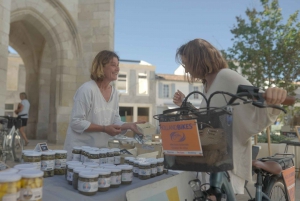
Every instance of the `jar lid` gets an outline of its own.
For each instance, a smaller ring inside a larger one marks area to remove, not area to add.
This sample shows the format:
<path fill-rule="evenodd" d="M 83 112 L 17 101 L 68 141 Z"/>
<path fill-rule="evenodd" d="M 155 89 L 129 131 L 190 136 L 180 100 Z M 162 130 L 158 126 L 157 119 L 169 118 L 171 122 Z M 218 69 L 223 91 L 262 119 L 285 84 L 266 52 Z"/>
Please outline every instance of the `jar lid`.
<path fill-rule="evenodd" d="M 133 166 L 131 165 L 118 165 L 117 168 L 121 168 L 123 170 L 132 170 L 133 168 Z"/>
<path fill-rule="evenodd" d="M 35 150 L 31 150 L 27 149 L 29 150 L 22 150 L 22 153 L 29 152 L 35 152 Z"/>
<path fill-rule="evenodd" d="M 99 175 L 107 175 L 111 174 L 111 171 L 108 169 L 94 169 L 93 172 L 95 172 Z"/>
<path fill-rule="evenodd" d="M 15 173 L 19 172 L 19 170 L 14 168 L 10 168 L 8 169 L 7 169 L 0 171 L 0 175 L 2 176 L 4 174 L 17 174 Z"/>
<path fill-rule="evenodd" d="M 40 156 L 43 154 L 40 152 L 33 151 L 31 152 L 25 152 L 24 155 L 27 156 Z"/>
<path fill-rule="evenodd" d="M 87 162 L 83 163 L 84 166 L 89 167 L 95 167 L 99 166 L 99 164 L 94 162 Z"/>
<path fill-rule="evenodd" d="M 87 148 L 92 148 L 89 146 L 81 146 L 82 149 Z"/>
<path fill-rule="evenodd" d="M 37 170 L 31 169 L 27 169 L 29 170 L 23 170 L 17 173 L 20 175 L 24 178 L 31 178 L 42 177 L 44 174 L 44 172 L 36 169 Z"/>
<path fill-rule="evenodd" d="M 105 167 L 112 166 L 116 167 L 117 166 L 113 164 L 109 164 L 107 163 L 105 164 L 100 164 L 100 167 Z"/>
<path fill-rule="evenodd" d="M 86 178 L 97 178 L 99 176 L 98 173 L 90 171 L 80 171 L 79 173 L 79 177 Z"/>
<path fill-rule="evenodd" d="M 67 165 L 76 164 L 82 164 L 82 162 L 78 161 L 67 161 L 66 163 Z"/>
<path fill-rule="evenodd" d="M 148 162 L 139 162 L 139 165 L 142 166 L 149 166 L 151 164 Z"/>
<path fill-rule="evenodd" d="M 89 154 L 98 155 L 100 153 L 98 151 L 90 150 L 88 152 Z"/>
<path fill-rule="evenodd" d="M 81 167 L 81 168 L 85 168 L 85 166 L 80 164 L 70 164 L 69 166 L 68 164 L 68 169 L 73 169 Z"/>
<path fill-rule="evenodd" d="M 22 177 L 18 174 L 4 174 L 6 175 L 2 174 L 4 175 L 1 174 L 0 181 L 0 183 L 8 182 L 12 182 L 19 181 L 21 178 Z"/>
<path fill-rule="evenodd" d="M 120 149 L 118 148 L 112 148 L 114 149 L 110 149 L 113 150 L 115 152 L 120 152 Z"/>
<path fill-rule="evenodd" d="M 105 150 L 99 150 L 98 153 L 101 154 L 107 154 L 107 151 Z"/>
<path fill-rule="evenodd" d="M 78 173 L 82 171 L 87 171 L 92 169 L 87 169 L 84 167 L 75 167 L 73 170 L 74 173 Z"/>
<path fill-rule="evenodd" d="M 56 154 L 66 154 L 68 152 L 65 150 L 54 150 Z"/>
<path fill-rule="evenodd" d="M 148 161 L 149 163 L 153 164 L 157 164 L 157 160 L 155 159 Z"/>
<path fill-rule="evenodd" d="M 108 169 L 107 168 L 112 172 L 121 172 L 121 169 L 116 167 L 112 167 L 112 168 L 107 167 L 104 169 Z"/>
<path fill-rule="evenodd" d="M 36 169 L 36 166 L 32 164 L 17 164 L 19 165 L 15 165 L 14 168 L 20 170 L 18 171 L 31 169 Z"/>
<path fill-rule="evenodd" d="M 46 152 L 41 152 L 43 156 L 44 155 L 55 155 L 55 152 L 53 151 L 44 151 Z"/>
<path fill-rule="evenodd" d="M 124 159 L 126 160 L 135 159 L 135 157 L 125 157 Z"/>
<path fill-rule="evenodd" d="M 159 158 L 158 157 L 157 162 L 160 163 L 164 162 L 164 158 Z"/>
<path fill-rule="evenodd" d="M 82 150 L 82 147 L 78 146 L 74 146 L 73 149 L 76 150 Z"/>

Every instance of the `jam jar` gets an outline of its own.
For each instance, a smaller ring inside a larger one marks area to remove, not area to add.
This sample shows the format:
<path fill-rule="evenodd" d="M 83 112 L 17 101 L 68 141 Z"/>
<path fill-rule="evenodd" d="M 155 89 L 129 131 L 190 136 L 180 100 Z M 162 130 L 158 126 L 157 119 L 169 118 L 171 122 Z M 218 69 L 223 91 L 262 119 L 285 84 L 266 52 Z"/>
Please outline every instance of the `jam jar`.
<path fill-rule="evenodd" d="M 37 152 L 33 151 L 35 152 L 25 152 L 23 158 L 24 163 L 27 164 L 31 164 L 35 165 L 36 169 L 40 170 L 41 168 L 41 157 L 42 153 L 41 152 Z"/>
<path fill-rule="evenodd" d="M 68 166 L 72 164 L 75 164 L 82 165 L 82 163 L 78 161 L 67 161 L 66 164 L 65 178 L 67 181 L 68 171 Z"/>
<path fill-rule="evenodd" d="M 81 194 L 90 196 L 96 194 L 98 190 L 98 173 L 90 171 L 82 171 L 79 173 L 78 184 L 78 190 Z"/>
<path fill-rule="evenodd" d="M 101 165 L 102 164 L 106 164 L 107 160 L 107 151 L 103 150 L 99 150 L 101 151 L 98 151 L 99 155 L 99 164 Z"/>
<path fill-rule="evenodd" d="M 88 153 L 88 161 L 90 162 L 94 162 L 99 164 L 99 161 L 100 157 L 98 151 L 90 150 Z"/>
<path fill-rule="evenodd" d="M 124 184 L 130 184 L 132 183 L 133 175 L 133 166 L 129 165 L 120 165 L 116 167 L 121 168 L 122 172 L 121 173 L 121 183 Z"/>
<path fill-rule="evenodd" d="M 84 167 L 77 167 L 73 169 L 73 176 L 72 185 L 75 190 L 77 190 L 78 186 L 78 182 L 79 174 L 81 171 L 85 171 L 90 170 Z"/>
<path fill-rule="evenodd" d="M 121 149 L 116 148 L 112 149 L 114 153 L 114 163 L 115 165 L 119 165 L 121 162 L 121 155 L 120 150 Z"/>
<path fill-rule="evenodd" d="M 157 174 L 157 160 L 155 159 L 151 159 L 153 160 L 149 160 L 150 165 L 151 169 L 151 173 L 150 177 L 152 178 L 156 176 Z"/>
<path fill-rule="evenodd" d="M 150 163 L 148 162 L 139 162 L 139 179 L 145 180 L 150 178 L 151 172 Z"/>
<path fill-rule="evenodd" d="M 121 169 L 117 168 L 109 168 L 109 169 L 111 172 L 111 180 L 110 187 L 112 188 L 116 188 L 120 186 L 121 182 Z"/>
<path fill-rule="evenodd" d="M 110 164 L 114 164 L 114 151 L 112 150 L 108 150 L 107 153 L 107 163 Z"/>
<path fill-rule="evenodd" d="M 78 146 L 74 146 L 76 147 L 73 147 L 72 154 L 72 161 L 81 161 L 81 152 L 82 148 Z"/>
<path fill-rule="evenodd" d="M 48 152 L 42 152 L 41 159 L 41 170 L 44 171 L 44 178 L 46 177 L 50 177 L 54 176 L 55 157 L 55 152 L 51 151 L 46 151 Z"/>
<path fill-rule="evenodd" d="M 72 185 L 74 172 L 72 171 L 76 168 L 83 168 L 85 167 L 81 164 L 69 164 L 67 170 L 67 175 L 68 173 L 67 178 L 67 180 L 69 185 Z"/>
<path fill-rule="evenodd" d="M 57 175 L 64 175 L 65 173 L 66 168 L 67 152 L 66 150 L 55 150 L 55 165 L 54 174 Z"/>
<path fill-rule="evenodd" d="M 157 161 L 157 175 L 162 175 L 164 172 L 164 158 L 158 158 Z"/>
<path fill-rule="evenodd" d="M 139 162 L 141 161 L 137 160 L 133 160 L 133 165 L 134 163 L 133 168 L 133 176 L 138 177 L 139 175 Z"/>
<path fill-rule="evenodd" d="M 97 172 L 99 174 L 98 181 L 98 191 L 101 192 L 108 191 L 110 187 L 111 179 L 111 171 L 108 169 L 94 169 L 93 172 Z"/>

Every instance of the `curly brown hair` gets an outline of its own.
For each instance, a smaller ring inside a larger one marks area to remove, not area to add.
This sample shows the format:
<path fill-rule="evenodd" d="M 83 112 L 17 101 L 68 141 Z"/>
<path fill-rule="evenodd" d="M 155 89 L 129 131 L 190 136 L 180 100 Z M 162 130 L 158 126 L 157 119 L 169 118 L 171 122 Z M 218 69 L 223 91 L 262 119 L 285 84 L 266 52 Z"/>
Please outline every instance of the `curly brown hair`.
<path fill-rule="evenodd" d="M 119 57 L 115 52 L 107 50 L 102 50 L 104 51 L 100 51 L 95 57 L 92 63 L 92 66 L 90 70 L 90 78 L 93 80 L 98 81 L 102 81 L 104 77 L 104 73 L 103 69 L 105 65 L 111 61 L 114 57 L 118 59 L 119 61 Z"/>
<path fill-rule="evenodd" d="M 183 45 L 177 49 L 176 56 L 176 60 L 180 63 L 186 68 L 186 76 L 189 82 L 193 82 L 199 80 L 200 80 L 204 83 L 206 83 L 205 77 L 209 74 L 213 74 L 218 72 L 220 70 L 228 67 L 226 60 L 222 56 L 221 52 L 219 51 L 207 41 L 202 39 L 194 39 Z M 184 65 L 181 59 L 184 58 Z M 187 76 L 189 72 L 190 76 Z"/>

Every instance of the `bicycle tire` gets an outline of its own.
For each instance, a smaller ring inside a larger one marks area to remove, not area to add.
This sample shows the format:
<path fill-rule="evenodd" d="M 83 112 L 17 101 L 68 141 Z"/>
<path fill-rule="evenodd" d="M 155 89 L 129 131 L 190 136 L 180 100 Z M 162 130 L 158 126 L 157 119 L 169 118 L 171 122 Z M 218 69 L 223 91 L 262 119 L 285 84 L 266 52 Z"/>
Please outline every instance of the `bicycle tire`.
<path fill-rule="evenodd" d="M 15 131 L 13 135 L 12 142 L 12 150 L 15 163 L 16 162 L 21 162 L 22 153 L 24 144 L 23 141 L 22 137 L 17 133 L 19 131 Z"/>
<path fill-rule="evenodd" d="M 271 183 L 270 183 L 264 192 L 272 201 L 289 201 L 289 199 L 287 193 L 286 188 L 282 179 L 279 179 L 275 181 Z"/>
<path fill-rule="evenodd" d="M 4 141 L 5 131 L 0 131 L 0 147 L 1 145 L 0 150 L 0 161 L 4 162 L 5 164 L 6 162 L 6 158 L 7 160 L 6 154 L 6 150 L 4 150 L 5 148 Z"/>

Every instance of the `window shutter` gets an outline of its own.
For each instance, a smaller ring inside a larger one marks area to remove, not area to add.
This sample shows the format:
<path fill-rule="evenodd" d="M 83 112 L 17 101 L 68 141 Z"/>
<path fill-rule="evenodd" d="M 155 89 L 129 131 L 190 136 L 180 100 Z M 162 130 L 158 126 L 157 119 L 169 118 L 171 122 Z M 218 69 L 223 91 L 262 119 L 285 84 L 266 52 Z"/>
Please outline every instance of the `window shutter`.
<path fill-rule="evenodd" d="M 173 84 L 175 83 L 171 84 L 171 91 L 170 98 L 172 98 L 174 96 L 175 92 L 175 84 Z"/>
<path fill-rule="evenodd" d="M 158 92 L 159 98 L 162 98 L 163 96 L 163 84 L 159 82 L 158 85 Z"/>
<path fill-rule="evenodd" d="M 189 93 L 193 92 L 194 90 L 194 89 L 192 84 L 189 84 Z M 189 98 L 189 99 L 193 99 L 194 98 L 192 94 Z"/>

